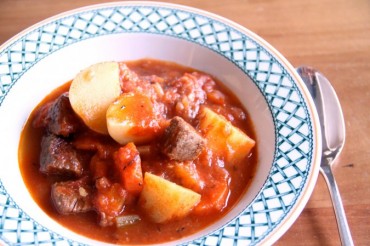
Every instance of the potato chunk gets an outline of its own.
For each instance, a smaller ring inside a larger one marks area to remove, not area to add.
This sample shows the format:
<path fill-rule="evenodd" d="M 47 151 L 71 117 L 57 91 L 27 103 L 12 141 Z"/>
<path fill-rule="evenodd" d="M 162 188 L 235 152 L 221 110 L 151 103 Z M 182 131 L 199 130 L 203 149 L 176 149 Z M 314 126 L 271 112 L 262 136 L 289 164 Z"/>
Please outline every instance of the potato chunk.
<path fill-rule="evenodd" d="M 246 157 L 254 146 L 256 142 L 248 136 L 224 117 L 218 114 L 210 109 L 206 107 L 202 107 L 199 116 L 199 127 L 207 141 L 208 145 L 212 149 L 216 151 L 219 155 L 224 157 L 227 162 L 234 163 L 240 162 L 244 158 Z"/>
<path fill-rule="evenodd" d="M 181 218 L 189 214 L 192 210 L 199 202 L 201 198 L 201 195 L 191 190 L 178 185 L 165 179 L 147 172 L 144 177 L 144 182 L 143 189 L 140 196 L 139 203 L 148 216 L 156 223 L 162 223 L 177 218 Z"/>
<path fill-rule="evenodd" d="M 117 62 L 104 62 L 95 64 L 81 71 L 73 80 L 69 92 L 70 101 L 73 109 L 89 128 L 99 133 L 108 134 L 106 122 L 106 111 L 109 106 L 121 93 L 119 77 L 119 68 Z"/>
<path fill-rule="evenodd" d="M 159 134 L 160 126 L 154 105 L 149 97 L 138 93 L 124 93 L 113 102 L 109 107 L 106 115 L 107 125 L 110 136 L 120 144 L 124 145 L 130 142 L 134 142 L 135 144 L 148 142 Z"/>

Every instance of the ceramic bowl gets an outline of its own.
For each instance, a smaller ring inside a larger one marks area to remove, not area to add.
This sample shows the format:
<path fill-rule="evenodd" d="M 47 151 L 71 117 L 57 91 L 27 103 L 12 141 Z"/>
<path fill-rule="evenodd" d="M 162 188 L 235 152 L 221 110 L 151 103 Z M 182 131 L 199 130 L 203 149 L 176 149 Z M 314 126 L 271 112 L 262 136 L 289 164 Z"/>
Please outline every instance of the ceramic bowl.
<path fill-rule="evenodd" d="M 94 63 L 110 60 L 122 61 L 149 58 L 171 61 L 209 73 L 219 79 L 239 98 L 251 117 L 255 127 L 258 156 L 258 164 L 255 176 L 248 190 L 234 208 L 220 220 L 199 232 L 168 244 L 215 245 L 241 245 L 272 244 L 287 230 L 299 215 L 311 194 L 318 175 L 320 154 L 318 121 L 313 103 L 301 80 L 290 63 L 277 51 L 261 38 L 246 28 L 219 16 L 197 9 L 177 5 L 152 2 L 119 2 L 86 7 L 61 14 L 41 22 L 18 34 L 0 47 L 0 220 L 0 238 L 8 244 L 41 243 L 62 245 L 81 244 L 95 245 L 97 242 L 68 230 L 46 215 L 32 199 L 21 177 L 18 162 L 18 145 L 22 128 L 30 113 L 43 98 L 54 89 L 72 78 L 82 69 Z"/>

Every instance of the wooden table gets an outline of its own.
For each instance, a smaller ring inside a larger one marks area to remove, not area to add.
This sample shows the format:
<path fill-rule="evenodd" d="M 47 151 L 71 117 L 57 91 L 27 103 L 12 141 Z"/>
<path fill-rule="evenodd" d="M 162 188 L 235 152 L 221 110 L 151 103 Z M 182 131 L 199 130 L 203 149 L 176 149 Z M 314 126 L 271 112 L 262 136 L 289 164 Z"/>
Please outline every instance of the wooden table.
<path fill-rule="evenodd" d="M 242 1 L 232 0 L 224 1 L 202 0 L 174 0 L 169 2 L 183 4 L 203 9 L 226 17 L 246 27 L 261 36 L 276 48 L 295 66 L 306 64 L 320 69 L 331 81 L 337 92 L 342 105 L 345 117 L 347 135 L 345 147 L 334 168 L 334 172 L 339 186 L 355 245 L 370 245 L 370 117 L 369 113 L 370 103 L 370 0 L 310 0 L 302 1 L 280 0 L 246 0 Z M 286 234 L 279 239 L 276 245 L 340 245 L 336 222 L 328 190 L 323 179 L 320 175 L 311 198 L 300 216 Z M 55 14 L 85 5 L 106 2 L 101 0 L 56 1 L 44 0 L 0 0 L 0 44 L 27 27 Z"/>

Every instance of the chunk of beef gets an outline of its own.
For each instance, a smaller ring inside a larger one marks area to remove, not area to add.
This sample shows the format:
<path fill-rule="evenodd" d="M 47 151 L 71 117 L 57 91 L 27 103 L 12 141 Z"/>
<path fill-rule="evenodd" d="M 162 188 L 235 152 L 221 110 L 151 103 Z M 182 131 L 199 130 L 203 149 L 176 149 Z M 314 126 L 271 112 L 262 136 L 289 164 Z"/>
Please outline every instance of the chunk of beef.
<path fill-rule="evenodd" d="M 73 133 L 75 133 L 80 126 L 80 121 L 79 119 L 73 110 L 70 103 L 68 93 L 64 93 L 59 97 L 58 97 L 48 111 L 50 120 L 48 126 L 48 130 L 53 133 L 57 135 L 66 137 Z"/>
<path fill-rule="evenodd" d="M 37 113 L 33 122 L 33 127 L 38 128 L 43 127 L 48 129 L 48 131 L 56 135 L 67 137 L 71 134 L 76 132 L 80 127 L 82 123 L 78 117 L 73 110 L 69 100 L 68 91 L 59 96 L 56 100 L 45 105 L 39 109 Z"/>
<path fill-rule="evenodd" d="M 77 180 L 62 182 L 58 182 L 52 185 L 51 193 L 51 197 L 54 205 L 57 211 L 61 214 L 69 214 L 85 212 L 89 211 L 93 209 L 93 205 L 92 201 L 93 197 L 93 189 L 89 186 L 88 181 L 86 177 Z"/>
<path fill-rule="evenodd" d="M 83 164 L 79 157 L 77 152 L 69 142 L 62 138 L 52 134 L 47 134 L 43 136 L 41 143 L 40 164 L 40 171 L 46 174 L 69 175 L 77 177 L 81 176 L 83 172 Z"/>
<path fill-rule="evenodd" d="M 32 123 L 32 126 L 35 128 L 43 128 L 48 126 L 50 119 L 49 115 L 49 111 L 51 107 L 53 104 L 53 102 L 49 102 L 38 109 L 34 119 Z"/>
<path fill-rule="evenodd" d="M 180 117 L 177 116 L 170 120 L 170 125 L 166 128 L 164 134 L 163 147 L 163 151 L 169 158 L 173 160 L 182 161 L 193 160 L 199 156 L 205 145 L 205 141 L 196 131 L 192 126 Z"/>

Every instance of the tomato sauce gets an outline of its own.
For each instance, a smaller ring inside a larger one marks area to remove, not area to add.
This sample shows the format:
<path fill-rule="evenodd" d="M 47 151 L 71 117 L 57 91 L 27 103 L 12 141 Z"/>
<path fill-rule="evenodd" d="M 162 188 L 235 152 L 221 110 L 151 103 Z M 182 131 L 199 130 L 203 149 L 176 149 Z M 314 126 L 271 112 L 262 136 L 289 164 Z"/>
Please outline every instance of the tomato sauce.
<path fill-rule="evenodd" d="M 45 129 L 34 127 L 33 123 L 42 107 L 69 90 L 70 81 L 48 95 L 31 114 L 22 133 L 19 148 L 19 163 L 23 179 L 31 195 L 36 202 L 48 215 L 59 223 L 75 232 L 90 238 L 114 244 L 151 244 L 175 240 L 194 233 L 204 228 L 224 216 L 236 203 L 247 190 L 255 172 L 257 156 L 255 149 L 241 162 L 232 164 L 227 163 L 210 148 L 206 148 L 195 160 L 182 162 L 173 161 L 160 154 L 160 147 L 157 139 L 149 143 L 136 146 L 140 154 L 142 171 L 152 173 L 165 178 L 175 183 L 186 187 L 202 195 L 201 201 L 190 214 L 183 218 L 173 220 L 163 223 L 153 223 L 145 213 L 138 208 L 135 198 L 126 198 L 125 212 L 139 215 L 141 220 L 131 225 L 120 228 L 111 225 L 107 226 L 101 226 L 96 211 L 81 213 L 62 215 L 57 212 L 50 197 L 52 183 L 65 180 L 65 177 L 46 175 L 40 172 L 40 145 Z M 156 106 L 156 113 L 163 121 L 159 127 L 166 126 L 165 122 L 175 116 L 180 116 L 196 128 L 199 108 L 205 105 L 223 116 L 253 139 L 255 136 L 251 120 L 236 97 L 214 78 L 194 69 L 168 62 L 146 59 L 121 63 L 121 83 L 122 91 L 138 91 L 145 93 L 158 102 Z M 117 151 L 121 146 L 108 136 L 101 135 L 84 128 L 83 133 L 79 134 L 73 140 L 75 144 L 81 146 L 90 144 L 89 135 L 94 140 L 103 144 L 98 151 L 108 153 Z M 114 166 L 112 158 L 94 160 L 95 153 L 87 152 L 85 158 L 89 160 L 90 166 L 105 166 L 101 169 L 94 167 L 88 177 L 103 176 L 108 176 L 110 180 L 120 179 L 109 170 Z M 128 69 L 139 77 L 133 78 L 131 74 L 127 74 Z"/>

